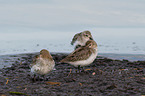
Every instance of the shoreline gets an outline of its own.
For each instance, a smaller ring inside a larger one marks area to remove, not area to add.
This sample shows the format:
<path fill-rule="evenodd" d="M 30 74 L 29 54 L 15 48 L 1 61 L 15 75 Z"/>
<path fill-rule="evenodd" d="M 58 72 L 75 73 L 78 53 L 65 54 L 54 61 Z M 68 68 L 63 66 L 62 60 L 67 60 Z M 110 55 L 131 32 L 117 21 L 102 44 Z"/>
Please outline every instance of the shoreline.
<path fill-rule="evenodd" d="M 97 58 L 100 57 L 105 58 L 109 58 L 115 60 L 127 60 L 132 62 L 137 61 L 145 61 L 145 55 L 143 54 L 123 54 L 109 53 L 99 53 L 97 57 Z M 33 52 L 31 53 L 27 53 L 13 54 L 4 55 L 0 55 L 0 62 L 1 60 L 0 65 L 0 69 L 4 68 L 5 67 L 10 67 L 14 61 L 18 59 L 20 57 L 22 57 L 28 55 L 35 54 L 33 55 L 40 53 L 38 52 Z M 62 54 L 68 55 L 70 53 L 65 52 L 67 53 L 63 52 L 65 53 L 57 52 L 49 52 L 53 55 Z"/>
<path fill-rule="evenodd" d="M 67 56 L 67 54 L 62 53 L 56 54 L 52 54 L 53 59 L 54 58 L 56 65 L 56 69 L 46 76 L 48 80 L 43 80 L 43 78 L 39 81 L 33 82 L 31 77 L 30 74 L 30 69 L 29 65 L 32 61 L 32 57 L 37 53 L 34 54 L 28 54 L 20 55 L 20 57 L 13 63 L 11 67 L 5 68 L 0 69 L 0 95 L 5 95 L 7 96 L 20 94 L 26 96 L 33 96 L 40 95 L 44 96 L 46 95 L 57 96 L 55 95 L 64 96 L 64 95 L 71 96 L 84 96 L 91 95 L 89 96 L 99 95 L 103 96 L 110 95 L 139 95 L 137 96 L 145 95 L 145 85 L 144 87 L 145 81 L 145 61 L 137 61 L 131 62 L 127 60 L 115 60 L 98 56 L 92 64 L 83 68 L 86 70 L 79 73 L 76 73 L 77 68 L 71 65 L 67 64 L 60 64 L 59 61 L 63 58 Z M 73 70 L 69 76 L 70 70 L 71 69 Z"/>
<path fill-rule="evenodd" d="M 100 55 L 108 54 L 109 56 L 110 54 L 117 55 L 138 55 L 145 56 L 145 54 L 138 54 L 132 53 L 134 54 L 128 53 L 97 53 Z M 27 53 L 23 53 L 9 54 L 1 54 L 0 56 L 10 56 L 15 55 L 13 56 L 18 55 L 32 54 L 36 54 L 40 52 L 25 52 Z M 71 52 L 49 52 L 52 54 L 69 54 Z"/>
<path fill-rule="evenodd" d="M 102 56 L 102 57 L 109 58 L 107 56 L 111 57 L 112 55 L 112 57 L 116 55 L 117 56 L 143 56 L 145 58 L 145 54 L 137 54 L 123 53 L 98 53 L 98 56 Z M 10 54 L 6 54 L 0 55 L 0 57 L 5 56 L 5 57 L 8 56 L 12 57 L 13 56 L 18 56 L 30 54 L 37 54 L 40 52 L 27 52 L 29 53 L 24 53 Z M 50 54 L 56 54 L 54 55 L 61 54 L 68 54 L 71 52 L 50 52 Z M 138 61 L 137 58 L 136 61 Z M 107 57 L 105 57 L 105 56 L 106 56 Z M 110 59 L 111 59 L 111 58 L 110 57 Z M 120 60 L 121 60 L 121 59 L 120 58 Z M 145 60 L 145 59 L 144 59 L 144 60 Z"/>

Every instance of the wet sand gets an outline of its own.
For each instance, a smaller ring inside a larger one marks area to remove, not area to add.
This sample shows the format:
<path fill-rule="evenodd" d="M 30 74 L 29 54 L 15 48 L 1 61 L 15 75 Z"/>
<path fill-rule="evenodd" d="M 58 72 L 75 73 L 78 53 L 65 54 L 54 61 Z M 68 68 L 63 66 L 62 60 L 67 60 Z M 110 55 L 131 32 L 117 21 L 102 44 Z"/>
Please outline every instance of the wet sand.
<path fill-rule="evenodd" d="M 60 64 L 59 61 L 66 56 L 68 55 L 66 54 L 60 53 L 56 54 L 52 54 L 53 57 L 56 62 L 56 69 L 46 76 L 48 80 L 43 80 L 42 76 L 39 80 L 38 79 L 35 83 L 32 79 L 30 75 L 30 70 L 29 65 L 32 60 L 32 58 L 36 53 L 34 54 L 24 54 L 19 57 L 12 65 L 11 67 L 0 69 L 0 96 L 14 96 L 18 95 L 27 96 L 108 96 L 108 95 L 112 96 L 116 95 L 121 96 L 138 96 L 145 95 L 145 61 L 137 61 L 131 62 L 127 60 L 113 60 L 111 59 L 98 56 L 92 64 L 83 68 L 86 70 L 81 72 L 80 73 L 75 71 L 78 69 L 68 64 Z M 72 69 L 71 74 L 69 74 L 71 69 Z"/>

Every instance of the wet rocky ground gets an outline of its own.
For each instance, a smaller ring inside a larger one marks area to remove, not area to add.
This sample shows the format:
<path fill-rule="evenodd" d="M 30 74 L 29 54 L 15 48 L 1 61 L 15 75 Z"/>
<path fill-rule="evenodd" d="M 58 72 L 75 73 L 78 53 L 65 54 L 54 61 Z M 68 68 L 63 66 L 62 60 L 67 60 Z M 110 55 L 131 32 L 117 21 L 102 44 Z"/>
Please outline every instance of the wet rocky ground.
<path fill-rule="evenodd" d="M 36 54 L 24 54 L 13 63 L 11 67 L 1 69 L 0 72 L 0 96 L 18 96 L 16 95 L 25 96 L 118 96 L 144 96 L 145 94 L 145 61 L 137 61 L 131 62 L 127 60 L 114 60 L 98 56 L 94 62 L 89 66 L 84 67 L 84 71 L 78 72 L 77 73 L 77 68 L 74 67 L 68 64 L 60 64 L 59 61 L 66 56 L 68 55 L 66 54 L 61 53 L 57 54 L 52 54 L 53 57 L 56 62 L 56 69 L 46 76 L 48 78 L 44 81 L 42 76 L 40 79 L 34 82 L 32 79 L 30 75 L 30 70 L 29 65 L 32 60 L 32 57 Z"/>

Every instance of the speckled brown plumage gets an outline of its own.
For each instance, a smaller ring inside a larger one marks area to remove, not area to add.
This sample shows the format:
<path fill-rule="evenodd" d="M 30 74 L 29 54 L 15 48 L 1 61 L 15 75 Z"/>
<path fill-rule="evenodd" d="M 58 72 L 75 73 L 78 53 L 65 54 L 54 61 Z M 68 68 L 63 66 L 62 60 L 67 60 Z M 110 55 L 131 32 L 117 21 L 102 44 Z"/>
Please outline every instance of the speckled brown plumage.
<path fill-rule="evenodd" d="M 72 40 L 71 43 L 71 45 L 74 45 L 75 43 L 75 49 L 81 46 L 84 46 L 87 41 L 89 40 L 93 40 L 93 38 L 90 31 L 84 31 L 76 34 L 75 35 Z"/>
<path fill-rule="evenodd" d="M 86 62 L 87 65 L 87 62 L 92 62 L 95 58 L 96 55 L 97 57 L 97 45 L 95 41 L 91 40 L 90 40 L 86 42 L 86 45 L 81 47 L 77 49 L 71 53 L 66 57 L 59 62 L 65 63 L 69 63 L 73 65 L 76 65 L 71 63 L 75 62 L 73 63 L 80 61 L 84 61 L 88 59 L 92 56 L 93 56 L 93 57 L 92 61 L 88 60 L 90 61 L 87 61 Z"/>

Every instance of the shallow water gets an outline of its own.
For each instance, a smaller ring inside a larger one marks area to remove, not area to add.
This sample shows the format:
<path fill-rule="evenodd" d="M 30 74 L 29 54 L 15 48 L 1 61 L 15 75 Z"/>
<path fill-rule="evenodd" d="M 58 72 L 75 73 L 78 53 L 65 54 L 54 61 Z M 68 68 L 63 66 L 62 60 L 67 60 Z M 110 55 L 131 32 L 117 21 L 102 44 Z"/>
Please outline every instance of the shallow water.
<path fill-rule="evenodd" d="M 112 59 L 123 60 L 136 61 L 145 61 L 145 55 L 141 54 L 115 54 L 111 53 L 113 54 L 109 53 L 100 53 L 99 56 L 106 57 Z"/>
<path fill-rule="evenodd" d="M 77 32 L 72 32 L 74 31 L 66 32 L 67 31 L 61 32 L 54 32 L 50 31 L 46 32 L 47 31 L 42 32 L 38 31 L 39 32 L 22 32 L 16 33 L 18 32 L 8 33 L 0 33 L 0 46 L 1 44 L 0 51 L 0 55 L 14 54 L 25 53 L 34 52 L 38 52 L 42 49 L 47 49 L 51 52 L 66 52 L 68 53 L 73 51 L 73 46 L 70 45 L 71 40 L 76 33 L 79 33 Z M 145 43 L 144 45 L 145 39 L 144 40 L 145 34 L 145 28 L 97 28 L 93 29 L 89 29 L 91 32 L 95 41 L 97 42 L 98 46 L 99 53 L 107 53 L 126 54 L 145 54 Z"/>

